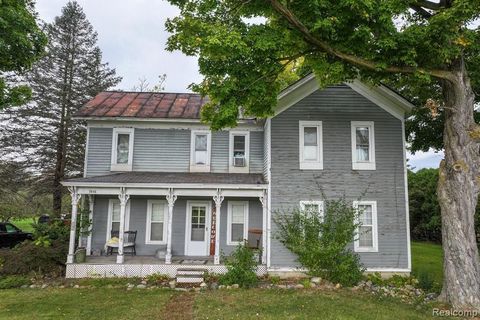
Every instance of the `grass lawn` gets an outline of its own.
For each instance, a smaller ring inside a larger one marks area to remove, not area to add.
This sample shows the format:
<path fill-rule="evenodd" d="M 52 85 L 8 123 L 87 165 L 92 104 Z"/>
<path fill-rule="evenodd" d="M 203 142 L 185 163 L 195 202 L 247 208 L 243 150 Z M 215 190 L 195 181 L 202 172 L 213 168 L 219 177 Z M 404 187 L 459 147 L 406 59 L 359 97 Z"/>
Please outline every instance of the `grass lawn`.
<path fill-rule="evenodd" d="M 408 305 L 393 299 L 379 298 L 362 293 L 345 290 L 331 292 L 319 291 L 269 290 L 237 290 L 233 291 L 211 291 L 201 294 L 196 297 L 194 313 L 196 319 L 326 319 L 354 319 L 358 320 L 367 319 L 429 319 L 432 311 L 427 308 L 416 310 L 414 306 Z"/>
<path fill-rule="evenodd" d="M 8 319 L 12 320 L 23 319 L 80 319 L 84 320 L 91 319 L 162 319 L 162 313 L 167 302 L 176 292 L 158 289 L 154 290 L 133 290 L 100 288 L 88 289 L 18 289 L 0 290 L 0 319 Z"/>
<path fill-rule="evenodd" d="M 192 313 L 187 312 L 188 317 L 167 316 L 171 309 L 193 308 L 193 319 L 360 319 L 425 319 L 430 317 L 431 311 L 426 306 L 417 311 L 414 306 L 405 304 L 393 299 L 382 299 L 361 293 L 356 293 L 345 290 L 331 292 L 308 290 L 267 290 L 263 289 L 239 290 L 220 290 L 194 294 L 160 289 L 149 290 L 143 289 L 136 289 L 129 291 L 123 288 L 103 288 L 86 289 L 18 289 L 0 290 L 0 319 L 18 320 L 23 319 L 163 319 L 191 319 Z"/>
<path fill-rule="evenodd" d="M 33 230 L 32 223 L 36 222 L 34 218 L 25 218 L 23 219 L 11 220 L 10 222 L 25 232 L 32 232 Z"/>
<path fill-rule="evenodd" d="M 412 268 L 413 273 L 417 278 L 422 273 L 429 273 L 437 283 L 441 285 L 443 280 L 443 254 L 441 245 L 431 243 L 423 242 L 411 242 L 412 258 Z"/>

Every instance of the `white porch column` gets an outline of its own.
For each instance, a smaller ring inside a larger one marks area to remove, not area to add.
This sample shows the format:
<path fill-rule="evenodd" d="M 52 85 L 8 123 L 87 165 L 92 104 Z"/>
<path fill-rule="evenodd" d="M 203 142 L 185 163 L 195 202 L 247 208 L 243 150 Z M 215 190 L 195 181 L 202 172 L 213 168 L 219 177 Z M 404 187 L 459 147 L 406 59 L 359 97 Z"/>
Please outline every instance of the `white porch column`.
<path fill-rule="evenodd" d="M 73 263 L 74 261 L 74 254 L 76 238 L 76 227 L 77 221 L 78 203 L 81 197 L 81 196 L 77 191 L 76 187 L 70 187 L 69 190 L 71 194 L 72 209 L 71 216 L 70 236 L 69 243 L 69 250 L 67 259 L 67 263 Z"/>
<path fill-rule="evenodd" d="M 265 190 L 262 195 L 259 199 L 262 205 L 262 264 L 266 264 L 267 262 L 267 220 L 268 206 L 267 191 Z"/>
<path fill-rule="evenodd" d="M 215 214 L 216 212 L 215 234 L 215 247 L 214 264 L 218 265 L 219 263 L 220 265 L 220 223 L 221 209 L 221 205 L 224 199 L 224 195 L 223 197 L 221 189 L 217 189 L 217 194 L 213 197 L 216 207 Z"/>
<path fill-rule="evenodd" d="M 167 251 L 165 257 L 165 263 L 167 264 L 171 264 L 171 260 L 172 256 L 171 252 L 172 240 L 172 230 L 173 212 L 174 204 L 177 198 L 178 197 L 174 194 L 174 190 L 170 187 L 169 192 L 169 193 L 166 197 L 168 204 L 168 211 L 167 232 Z"/>
<path fill-rule="evenodd" d="M 121 188 L 120 193 L 118 197 L 120 201 L 120 216 L 119 237 L 118 252 L 117 256 L 117 260 L 116 262 L 121 265 L 124 261 L 123 248 L 124 242 L 125 224 L 125 220 L 126 206 L 129 199 L 129 195 L 126 194 L 126 192 L 125 188 Z"/>
<path fill-rule="evenodd" d="M 95 199 L 94 195 L 88 195 L 89 209 L 89 223 L 88 232 L 89 230 L 87 241 L 87 245 L 86 252 L 87 256 L 90 256 L 91 254 L 92 233 L 93 231 L 93 215 L 94 203 Z"/>

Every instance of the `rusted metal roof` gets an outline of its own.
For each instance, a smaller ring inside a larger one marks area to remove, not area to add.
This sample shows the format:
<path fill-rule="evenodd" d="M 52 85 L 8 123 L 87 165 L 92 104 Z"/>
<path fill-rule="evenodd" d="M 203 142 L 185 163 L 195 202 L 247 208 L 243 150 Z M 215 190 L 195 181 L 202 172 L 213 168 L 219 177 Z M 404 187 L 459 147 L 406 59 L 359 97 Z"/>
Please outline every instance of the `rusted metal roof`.
<path fill-rule="evenodd" d="M 84 183 L 92 184 L 90 183 L 106 184 L 104 183 L 126 184 L 147 183 L 156 184 L 184 183 L 199 184 L 240 184 L 261 185 L 266 183 L 262 174 L 225 173 L 192 173 L 170 172 L 127 172 L 123 173 L 118 173 L 101 176 L 96 176 L 84 178 L 76 178 L 63 181 L 68 184 L 77 185 L 81 185 Z"/>
<path fill-rule="evenodd" d="M 100 93 L 82 107 L 75 115 L 77 117 L 116 117 L 149 118 L 170 118 L 199 119 L 202 106 L 209 101 L 207 97 L 192 93 L 174 93 L 142 92 L 105 91 Z"/>

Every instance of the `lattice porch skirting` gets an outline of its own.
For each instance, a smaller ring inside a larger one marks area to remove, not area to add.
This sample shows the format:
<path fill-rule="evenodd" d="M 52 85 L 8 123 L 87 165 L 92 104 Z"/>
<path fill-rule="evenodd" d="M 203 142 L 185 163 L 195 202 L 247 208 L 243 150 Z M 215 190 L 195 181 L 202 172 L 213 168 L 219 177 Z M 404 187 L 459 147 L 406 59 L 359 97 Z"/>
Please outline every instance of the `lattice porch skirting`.
<path fill-rule="evenodd" d="M 177 269 L 188 267 L 189 269 L 193 269 L 197 268 L 202 270 L 206 270 L 210 273 L 221 274 L 226 272 L 227 270 L 225 265 L 195 265 L 175 264 L 94 264 L 67 264 L 66 269 L 66 278 L 84 278 L 107 277 L 142 277 L 154 274 L 163 274 L 168 275 L 173 278 L 177 273 Z M 258 276 L 262 276 L 267 273 L 267 269 L 265 265 L 259 265 L 256 272 Z"/>

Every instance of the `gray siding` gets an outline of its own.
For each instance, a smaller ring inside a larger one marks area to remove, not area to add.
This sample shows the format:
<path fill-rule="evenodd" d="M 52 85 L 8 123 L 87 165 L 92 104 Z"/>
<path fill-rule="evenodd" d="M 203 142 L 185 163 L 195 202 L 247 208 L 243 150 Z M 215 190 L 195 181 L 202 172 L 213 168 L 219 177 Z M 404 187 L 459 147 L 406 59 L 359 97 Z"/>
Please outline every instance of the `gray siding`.
<path fill-rule="evenodd" d="M 172 172 L 188 172 L 190 164 L 190 145 L 191 131 L 184 129 L 142 129 L 136 128 L 134 135 L 133 171 Z M 89 135 L 86 177 L 110 174 L 112 139 L 113 128 L 99 128 L 91 127 Z M 224 131 L 212 132 L 211 172 L 224 173 L 229 172 L 229 131 Z M 259 173 L 263 172 L 263 131 L 251 131 L 250 136 L 250 173 Z"/>
<path fill-rule="evenodd" d="M 402 131 L 401 121 L 391 115 L 365 98 L 346 86 L 338 86 L 315 92 L 271 120 L 271 154 L 272 158 L 271 169 L 272 210 L 274 215 L 276 211 L 299 207 L 299 200 L 322 200 L 322 194 L 331 199 L 345 196 L 350 200 L 355 200 L 364 193 L 362 200 L 377 201 L 378 229 L 378 253 L 360 253 L 361 260 L 367 268 L 407 268 L 407 241 Z M 376 164 L 376 171 L 352 171 L 351 150 L 351 121 L 374 121 Z M 299 120 L 323 121 L 323 170 L 299 170 Z M 271 259 L 272 266 L 294 266 L 296 258 L 272 236 Z M 276 231 L 275 223 L 271 223 L 274 236 Z"/>
<path fill-rule="evenodd" d="M 89 128 L 88 143 L 88 151 L 86 164 L 86 168 L 87 176 L 105 175 L 110 173 L 112 142 L 113 129 L 109 128 Z"/>
<path fill-rule="evenodd" d="M 165 250 L 166 245 L 147 245 L 145 242 L 147 200 L 159 199 L 164 200 L 164 197 L 152 197 L 136 196 L 130 198 L 130 212 L 129 229 L 137 232 L 136 250 L 138 255 L 154 255 L 158 249 Z M 186 206 L 188 200 L 211 200 L 211 198 L 202 198 L 198 197 L 192 198 L 179 197 L 175 203 L 174 208 L 172 226 L 172 255 L 184 255 L 186 224 Z M 250 198 L 225 198 L 221 209 L 220 248 L 223 253 L 228 255 L 236 247 L 227 245 L 226 239 L 227 225 L 227 204 L 229 200 L 249 200 L 249 228 L 262 228 L 262 208 L 258 199 Z M 92 229 L 92 250 L 103 250 L 105 245 L 108 216 L 108 207 L 109 197 L 105 196 L 97 196 L 95 200 Z M 116 199 L 112 196 L 111 199 Z"/>

